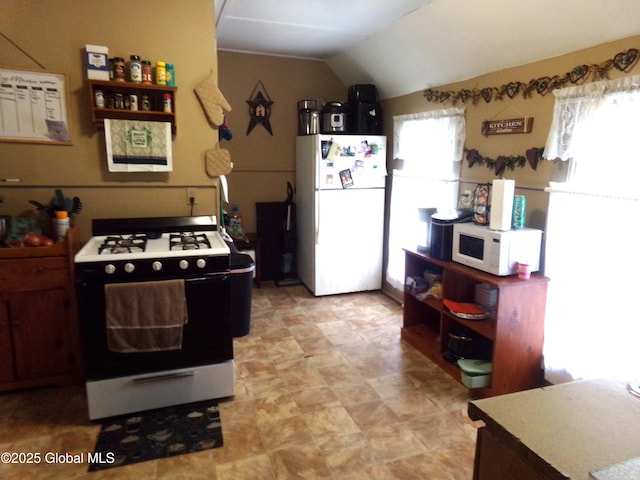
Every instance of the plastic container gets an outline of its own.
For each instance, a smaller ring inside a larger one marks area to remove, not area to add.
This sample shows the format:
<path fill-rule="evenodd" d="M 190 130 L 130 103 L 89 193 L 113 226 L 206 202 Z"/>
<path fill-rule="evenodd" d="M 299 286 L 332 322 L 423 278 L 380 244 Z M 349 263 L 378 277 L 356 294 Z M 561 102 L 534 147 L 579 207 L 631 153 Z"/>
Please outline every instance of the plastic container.
<path fill-rule="evenodd" d="M 457 361 L 461 371 L 461 379 L 463 384 L 469 388 L 479 388 L 488 387 L 490 384 L 492 368 L 492 362 L 486 360 L 468 359 L 461 359 Z"/>
<path fill-rule="evenodd" d="M 169 86 L 175 86 L 175 72 L 174 65 L 170 63 L 166 63 L 166 85 Z"/>
<path fill-rule="evenodd" d="M 240 337 L 249 334 L 250 330 L 251 308 L 253 281 L 253 273 L 256 265 L 250 255 L 238 253 L 230 254 L 230 279 L 231 301 L 230 311 L 231 315 L 233 337 Z"/>
<path fill-rule="evenodd" d="M 64 240 L 70 227 L 70 221 L 68 216 L 68 212 L 64 211 L 56 211 L 56 217 L 53 221 L 54 226 L 54 230 L 58 241 Z"/>
<path fill-rule="evenodd" d="M 229 220 L 229 234 L 239 234 L 243 233 L 242 226 L 242 217 L 237 206 L 232 206 L 232 213 Z"/>
<path fill-rule="evenodd" d="M 166 66 L 165 62 L 159 61 L 157 62 L 156 63 L 156 84 L 159 85 L 166 85 Z"/>

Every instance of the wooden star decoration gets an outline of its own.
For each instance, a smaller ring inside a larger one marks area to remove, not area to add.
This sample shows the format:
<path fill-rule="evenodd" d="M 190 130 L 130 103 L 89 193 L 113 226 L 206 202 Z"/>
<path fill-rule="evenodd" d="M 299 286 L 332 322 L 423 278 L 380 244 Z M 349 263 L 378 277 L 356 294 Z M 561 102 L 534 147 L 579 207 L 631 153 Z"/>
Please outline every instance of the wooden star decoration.
<path fill-rule="evenodd" d="M 273 134 L 270 122 L 271 107 L 273 102 L 269 97 L 261 81 L 259 81 L 252 93 L 251 99 L 246 102 L 249 104 L 250 120 L 246 133 L 247 135 L 259 124 L 263 125 L 266 130 L 272 135 Z"/>

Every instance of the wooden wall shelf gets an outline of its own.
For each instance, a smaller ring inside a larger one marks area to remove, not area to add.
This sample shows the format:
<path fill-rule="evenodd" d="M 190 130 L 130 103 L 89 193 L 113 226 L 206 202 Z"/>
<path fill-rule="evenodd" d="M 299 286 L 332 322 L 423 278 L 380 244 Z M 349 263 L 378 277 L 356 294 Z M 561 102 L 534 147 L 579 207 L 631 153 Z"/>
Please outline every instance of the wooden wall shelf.
<path fill-rule="evenodd" d="M 91 107 L 92 120 L 98 129 L 104 129 L 104 118 L 115 119 L 170 122 L 173 135 L 177 134 L 176 123 L 176 99 L 177 87 L 138 83 L 89 80 L 89 103 Z M 116 94 L 137 95 L 138 110 L 106 108 L 109 104 L 108 97 Z M 167 93 L 171 94 L 172 104 L 172 113 L 164 112 L 163 95 Z M 105 108 L 97 107 L 95 99 L 95 90 L 102 90 L 105 98 Z M 149 96 L 150 107 L 148 111 L 142 110 L 142 101 L 143 95 Z"/>

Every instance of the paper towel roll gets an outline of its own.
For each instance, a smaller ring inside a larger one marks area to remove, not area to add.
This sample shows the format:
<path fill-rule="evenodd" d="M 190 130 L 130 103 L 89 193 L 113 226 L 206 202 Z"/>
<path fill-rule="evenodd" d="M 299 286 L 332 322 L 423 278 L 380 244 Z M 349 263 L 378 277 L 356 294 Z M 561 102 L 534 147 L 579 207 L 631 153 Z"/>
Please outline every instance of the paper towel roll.
<path fill-rule="evenodd" d="M 513 202 L 515 187 L 515 180 L 497 179 L 493 181 L 491 192 L 490 229 L 492 230 L 507 231 L 511 229 L 511 223 Z"/>

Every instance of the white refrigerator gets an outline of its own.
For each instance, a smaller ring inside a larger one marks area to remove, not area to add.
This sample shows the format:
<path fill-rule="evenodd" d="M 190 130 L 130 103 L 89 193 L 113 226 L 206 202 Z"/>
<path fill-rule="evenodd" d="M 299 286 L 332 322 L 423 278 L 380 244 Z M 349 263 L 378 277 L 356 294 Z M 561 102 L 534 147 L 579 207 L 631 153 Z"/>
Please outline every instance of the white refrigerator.
<path fill-rule="evenodd" d="M 369 135 L 323 135 L 298 136 L 296 149 L 297 263 L 299 278 L 315 296 L 381 289 L 382 283 L 383 228 L 386 174 L 386 137 Z"/>

